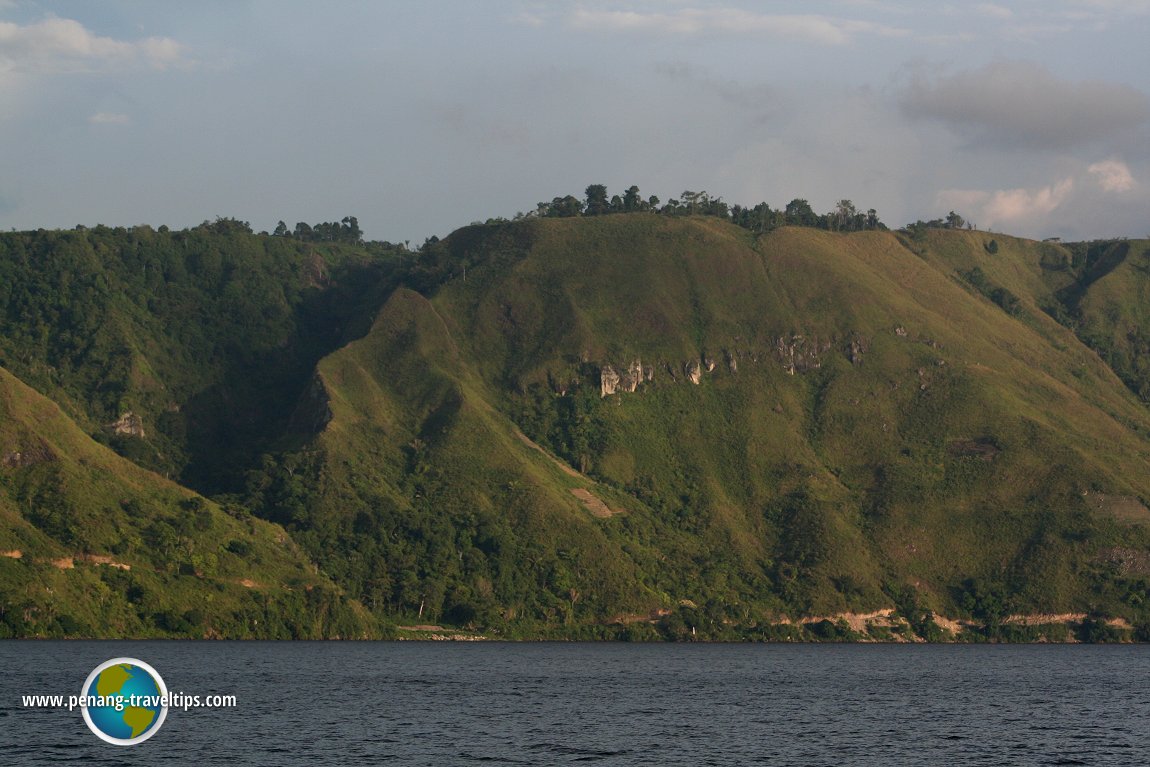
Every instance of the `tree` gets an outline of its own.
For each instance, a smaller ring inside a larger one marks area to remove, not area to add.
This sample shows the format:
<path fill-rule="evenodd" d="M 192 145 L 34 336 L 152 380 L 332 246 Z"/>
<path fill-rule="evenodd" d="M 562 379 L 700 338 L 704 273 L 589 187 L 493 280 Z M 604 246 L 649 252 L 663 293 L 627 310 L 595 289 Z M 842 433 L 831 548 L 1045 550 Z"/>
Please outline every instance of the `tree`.
<path fill-rule="evenodd" d="M 848 199 L 843 199 L 836 204 L 836 208 L 833 214 L 836 228 L 841 231 L 848 231 L 852 230 L 857 211 L 852 201 Z"/>
<path fill-rule="evenodd" d="M 693 214 L 698 212 L 699 207 L 703 206 L 707 203 L 709 199 L 706 192 L 696 192 L 685 190 L 680 195 L 682 204 L 688 214 Z"/>
<path fill-rule="evenodd" d="M 579 216 L 583 211 L 583 203 L 572 195 L 568 195 L 562 198 L 557 197 L 553 199 L 548 208 L 546 215 L 550 217 L 572 217 Z"/>
<path fill-rule="evenodd" d="M 643 209 L 644 203 L 639 193 L 639 188 L 633 185 L 625 191 L 623 199 L 623 208 L 625 212 L 635 212 Z"/>
<path fill-rule="evenodd" d="M 253 232 L 249 222 L 244 221 L 231 217 L 217 217 L 213 222 L 205 221 L 197 228 L 216 234 L 224 235 L 245 234 L 252 234 Z"/>
<path fill-rule="evenodd" d="M 947 228 L 956 229 L 963 229 L 966 223 L 963 217 L 952 210 L 948 214 L 945 219 Z"/>
<path fill-rule="evenodd" d="M 362 232 L 359 226 L 356 216 L 347 216 L 341 220 L 341 238 L 349 242 L 358 244 L 362 239 Z"/>
<path fill-rule="evenodd" d="M 752 209 L 744 209 L 742 217 L 744 227 L 761 234 L 767 232 L 776 226 L 777 212 L 773 211 L 767 203 L 761 202 Z"/>
<path fill-rule="evenodd" d="M 800 198 L 796 198 L 787 204 L 785 211 L 785 220 L 787 224 L 795 224 L 805 226 L 815 226 L 818 222 L 818 217 L 815 213 L 807 200 Z"/>
<path fill-rule="evenodd" d="M 284 237 L 285 236 L 289 236 L 289 231 L 284 221 L 280 220 L 277 225 L 273 233 L 274 236 Z"/>
<path fill-rule="evenodd" d="M 606 186 L 601 184 L 592 184 L 585 189 L 586 201 L 585 215 L 602 215 L 610 212 Z"/>

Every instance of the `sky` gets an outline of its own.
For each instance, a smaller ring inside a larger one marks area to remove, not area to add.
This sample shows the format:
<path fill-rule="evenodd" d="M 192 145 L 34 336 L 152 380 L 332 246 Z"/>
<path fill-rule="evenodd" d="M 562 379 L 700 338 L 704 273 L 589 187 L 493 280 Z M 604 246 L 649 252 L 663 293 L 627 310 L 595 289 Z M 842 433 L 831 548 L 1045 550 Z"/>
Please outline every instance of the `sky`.
<path fill-rule="evenodd" d="M 418 243 L 478 220 L 535 210 L 536 203 L 602 183 L 617 194 L 633 184 L 665 201 L 691 189 L 741 205 L 806 198 L 819 213 L 848 198 L 894 227 L 956 211 L 980 228 L 1037 238 L 1150 237 L 1150 0 L 1020 0 L 1013 2 L 650 0 L 537 2 L 530 0 L 334 0 L 322 3 L 290 0 L 73 0 L 0 0 L 0 229 L 69 228 L 79 224 L 191 226 L 223 215 L 249 221 L 256 230 L 357 216 L 367 238 Z"/>

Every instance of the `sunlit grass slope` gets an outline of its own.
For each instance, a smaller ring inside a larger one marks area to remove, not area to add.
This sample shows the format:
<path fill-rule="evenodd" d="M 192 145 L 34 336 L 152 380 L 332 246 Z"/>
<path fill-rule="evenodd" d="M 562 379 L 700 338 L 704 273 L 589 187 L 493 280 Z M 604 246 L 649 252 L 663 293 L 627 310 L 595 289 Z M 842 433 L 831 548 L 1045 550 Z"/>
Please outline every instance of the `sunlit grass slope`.
<path fill-rule="evenodd" d="M 1150 419 L 1144 406 L 1096 353 L 1052 316 L 1080 275 L 1062 247 L 970 232 L 840 234 L 786 227 L 759 238 L 716 219 L 634 215 L 464 228 L 425 254 L 448 279 L 435 290 L 394 292 L 367 335 L 321 362 L 312 404 L 328 421 L 315 443 L 268 472 L 265 512 L 280 517 L 336 579 L 383 613 L 530 633 L 574 626 L 593 627 L 664 611 L 715 633 L 800 616 L 914 604 L 991 623 L 1011 611 L 1097 611 L 1144 622 L 1146 532 Z M 571 490 L 589 492 L 618 514 L 597 514 Z M 606 369 L 622 375 L 621 391 L 601 396 Z"/>
<path fill-rule="evenodd" d="M 372 633 L 373 621 L 342 597 L 340 590 L 320 574 L 282 528 L 233 509 L 231 515 L 211 502 L 128 461 L 93 441 L 55 405 L 0 368 L 0 636 L 74 636 L 118 638 L 147 636 L 280 637 L 360 636 Z"/>

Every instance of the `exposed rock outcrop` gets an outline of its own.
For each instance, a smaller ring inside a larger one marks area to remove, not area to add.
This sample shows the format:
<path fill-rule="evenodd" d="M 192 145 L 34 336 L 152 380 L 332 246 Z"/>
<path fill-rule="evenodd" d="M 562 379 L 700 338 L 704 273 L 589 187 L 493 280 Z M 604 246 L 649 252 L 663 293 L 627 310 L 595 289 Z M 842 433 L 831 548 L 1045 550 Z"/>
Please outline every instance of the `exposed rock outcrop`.
<path fill-rule="evenodd" d="M 600 369 L 600 381 L 601 397 L 607 397 L 619 391 L 619 386 L 621 378 L 618 372 L 610 365 L 603 365 Z"/>
<path fill-rule="evenodd" d="M 653 367 L 649 366 L 644 367 L 639 359 L 635 359 L 623 371 L 618 371 L 608 363 L 600 368 L 600 381 L 601 397 L 609 396 L 618 392 L 634 393 L 642 382 L 653 382 L 654 374 Z"/>
<path fill-rule="evenodd" d="M 821 356 L 831 349 L 831 344 L 830 340 L 821 340 L 816 337 L 808 338 L 804 335 L 794 334 L 788 338 L 780 337 L 776 339 L 774 350 L 777 358 L 789 374 L 793 375 L 797 372 L 806 372 L 821 368 L 822 364 Z"/>
<path fill-rule="evenodd" d="M 654 382 L 656 366 L 666 381 L 679 384 L 683 379 L 699 386 L 705 374 L 714 373 L 722 362 L 730 374 L 738 374 L 741 362 L 753 365 L 765 361 L 773 356 L 790 375 L 821 369 L 826 355 L 834 349 L 839 349 L 852 364 L 859 365 L 870 350 L 869 340 L 854 333 L 846 339 L 831 337 L 825 338 L 796 334 L 778 337 L 767 350 L 757 349 L 749 345 L 742 349 L 722 348 L 716 356 L 704 351 L 697 358 L 678 363 L 661 361 L 654 365 L 643 365 L 639 358 L 632 361 L 625 367 L 603 362 L 598 369 L 601 398 L 618 393 L 635 393 L 641 384 Z M 549 372 L 548 379 L 553 391 L 561 396 L 579 385 L 577 379 L 562 385 Z"/>
<path fill-rule="evenodd" d="M 847 343 L 846 350 L 846 356 L 852 365 L 857 365 L 862 363 L 864 353 L 869 350 L 864 339 L 858 337 L 854 337 Z"/>
<path fill-rule="evenodd" d="M 143 425 L 142 418 L 138 415 L 131 411 L 127 411 L 120 416 L 117 420 L 107 425 L 107 428 L 111 430 L 113 434 L 117 435 L 144 438 L 146 435 Z"/>
<path fill-rule="evenodd" d="M 9 449 L 0 454 L 0 466 L 7 468 L 23 468 L 47 462 L 56 460 L 56 456 L 46 443 L 37 440 L 35 444 L 22 445 L 19 449 Z"/>

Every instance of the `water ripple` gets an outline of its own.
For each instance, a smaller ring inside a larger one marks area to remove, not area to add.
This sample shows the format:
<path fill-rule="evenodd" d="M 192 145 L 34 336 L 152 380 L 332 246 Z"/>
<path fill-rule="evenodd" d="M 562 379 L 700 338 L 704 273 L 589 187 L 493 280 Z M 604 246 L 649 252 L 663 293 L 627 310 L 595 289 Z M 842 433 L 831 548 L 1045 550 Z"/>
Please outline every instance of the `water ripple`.
<path fill-rule="evenodd" d="M 407 767 L 491 764 L 636 766 L 769 765 L 1110 765 L 1150 763 L 1150 701 L 1143 675 L 1150 659 L 1147 647 L 822 646 L 355 643 L 171 643 L 0 642 L 6 674 L 0 677 L 0 763 L 23 767 L 73 762 L 134 767 L 165 761 L 202 767 L 348 767 L 359 764 L 395 764 Z M 144 659 L 160 671 L 171 690 L 236 694 L 241 705 L 235 709 L 173 711 L 157 736 L 135 748 L 115 748 L 93 738 L 77 711 L 19 708 L 20 694 L 72 693 L 95 665 L 118 654 Z"/>

